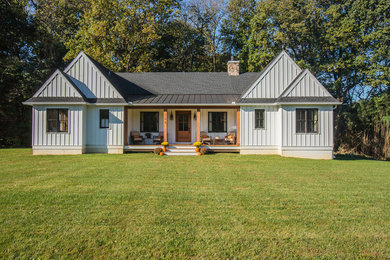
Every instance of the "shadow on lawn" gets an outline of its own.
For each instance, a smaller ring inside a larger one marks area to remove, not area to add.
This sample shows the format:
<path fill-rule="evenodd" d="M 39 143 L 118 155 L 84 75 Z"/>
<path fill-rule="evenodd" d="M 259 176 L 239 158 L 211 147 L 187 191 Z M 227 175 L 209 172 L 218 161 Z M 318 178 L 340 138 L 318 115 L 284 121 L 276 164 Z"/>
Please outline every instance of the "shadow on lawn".
<path fill-rule="evenodd" d="M 350 154 L 335 154 L 335 160 L 376 160 L 370 157 L 364 156 L 366 155 L 361 155 L 349 153 Z"/>

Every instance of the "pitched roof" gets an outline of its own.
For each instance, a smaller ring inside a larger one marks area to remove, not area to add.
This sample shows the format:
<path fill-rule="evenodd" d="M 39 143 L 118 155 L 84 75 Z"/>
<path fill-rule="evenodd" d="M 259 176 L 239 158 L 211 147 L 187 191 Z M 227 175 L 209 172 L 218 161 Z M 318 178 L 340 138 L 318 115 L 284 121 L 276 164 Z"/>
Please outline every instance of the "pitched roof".
<path fill-rule="evenodd" d="M 176 105 L 185 104 L 231 104 L 237 100 L 241 95 L 225 94 L 162 94 L 160 95 L 134 96 L 133 96 L 128 100 L 134 104 L 138 105 L 147 104 L 178 104 Z"/>
<path fill-rule="evenodd" d="M 230 76 L 225 72 L 148 72 L 144 73 L 115 73 L 123 79 L 128 81 L 150 93 L 157 94 L 198 94 L 202 95 L 207 94 L 213 94 L 217 95 L 222 94 L 231 94 L 238 95 L 260 75 L 259 73 L 244 73 L 237 76 Z"/>
<path fill-rule="evenodd" d="M 323 96 L 321 97 L 290 97 L 268 98 L 242 98 L 238 99 L 236 103 L 239 104 L 308 104 L 306 103 L 315 104 L 342 104 L 338 100 L 331 96 Z"/>
<path fill-rule="evenodd" d="M 31 98 L 25 101 L 24 103 L 26 104 L 41 103 L 41 104 L 45 103 L 49 103 L 53 104 L 58 103 L 84 103 L 113 104 L 126 104 L 124 100 L 120 98 L 89 98 L 85 99 L 80 97 L 31 97 Z"/>
<path fill-rule="evenodd" d="M 81 96 L 81 98 L 61 98 L 47 97 L 38 99 L 35 97 L 26 101 L 26 103 L 55 102 L 80 102 L 121 104 L 129 102 L 136 105 L 149 104 L 258 104 L 311 103 L 340 103 L 332 97 L 284 97 L 285 90 L 281 95 L 274 98 L 242 98 L 242 94 L 249 91 L 278 60 L 285 55 L 288 60 L 292 60 L 283 50 L 261 73 L 253 72 L 243 73 L 238 76 L 229 76 L 227 72 L 157 72 L 135 73 L 120 72 L 116 73 L 112 72 L 101 64 L 86 54 L 82 52 L 68 66 L 66 70 L 71 66 L 80 55 L 85 55 L 115 89 L 123 98 L 106 99 L 98 98 L 92 98 L 84 93 L 76 80 L 65 73 L 58 71 L 77 91 Z M 295 82 L 302 73 L 292 81 Z M 297 66 L 293 61 L 292 64 Z"/>

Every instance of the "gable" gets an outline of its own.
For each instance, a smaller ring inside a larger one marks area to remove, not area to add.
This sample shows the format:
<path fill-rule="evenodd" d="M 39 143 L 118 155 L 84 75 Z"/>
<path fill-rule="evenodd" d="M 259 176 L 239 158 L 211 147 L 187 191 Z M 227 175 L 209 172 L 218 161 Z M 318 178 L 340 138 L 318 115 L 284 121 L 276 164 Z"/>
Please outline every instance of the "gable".
<path fill-rule="evenodd" d="M 50 77 L 34 95 L 33 97 L 75 97 L 82 98 L 84 97 L 80 91 L 73 84 L 61 71 L 57 70 L 50 76 Z"/>
<path fill-rule="evenodd" d="M 290 85 L 281 95 L 281 97 L 331 97 L 331 95 L 326 89 L 315 77 L 310 71 L 306 69 L 299 75 L 297 77 Z"/>
<path fill-rule="evenodd" d="M 121 94 L 118 91 L 99 69 L 91 58 L 81 51 L 77 56 L 68 66 L 64 71 L 66 73 L 71 77 L 73 81 L 77 82 L 77 84 L 82 86 L 88 88 L 90 91 L 89 95 L 93 94 L 95 98 L 123 98 Z"/>
<path fill-rule="evenodd" d="M 283 92 L 302 70 L 298 66 L 285 51 L 282 51 L 275 59 L 270 62 L 262 72 L 260 76 L 250 87 L 244 94 L 241 98 L 277 98 Z"/>

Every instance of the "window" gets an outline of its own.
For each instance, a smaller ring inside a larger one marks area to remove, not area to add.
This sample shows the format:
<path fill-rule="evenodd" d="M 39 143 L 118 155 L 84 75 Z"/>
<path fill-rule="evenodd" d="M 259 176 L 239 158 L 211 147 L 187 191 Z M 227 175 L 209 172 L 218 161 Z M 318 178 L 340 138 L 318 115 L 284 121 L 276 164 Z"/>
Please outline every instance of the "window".
<path fill-rule="evenodd" d="M 257 129 L 261 129 L 265 128 L 264 115 L 264 109 L 255 109 L 255 128 Z"/>
<path fill-rule="evenodd" d="M 296 132 L 299 133 L 318 133 L 318 109 L 296 109 Z"/>
<path fill-rule="evenodd" d="M 227 132 L 227 112 L 209 112 L 208 115 L 208 132 Z"/>
<path fill-rule="evenodd" d="M 47 132 L 68 132 L 68 109 L 47 109 Z"/>
<path fill-rule="evenodd" d="M 100 112 L 100 128 L 108 128 L 109 126 L 109 110 L 107 109 L 101 109 Z"/>
<path fill-rule="evenodd" d="M 141 112 L 140 117 L 140 131 L 143 132 L 158 132 L 159 130 L 159 113 L 157 112 Z"/>

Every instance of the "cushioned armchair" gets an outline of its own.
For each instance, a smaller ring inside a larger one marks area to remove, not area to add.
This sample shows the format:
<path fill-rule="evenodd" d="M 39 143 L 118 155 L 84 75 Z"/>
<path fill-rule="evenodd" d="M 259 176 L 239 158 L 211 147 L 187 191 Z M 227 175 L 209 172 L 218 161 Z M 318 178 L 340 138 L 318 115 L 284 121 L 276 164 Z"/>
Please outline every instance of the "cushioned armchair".
<path fill-rule="evenodd" d="M 228 132 L 227 136 L 225 137 L 225 141 L 227 144 L 234 145 L 236 142 L 236 138 L 235 134 L 236 136 L 235 132 Z"/>
<path fill-rule="evenodd" d="M 202 132 L 200 133 L 201 139 L 202 144 L 207 144 L 211 145 L 212 141 L 212 138 L 209 136 L 208 135 L 206 132 Z"/>
<path fill-rule="evenodd" d="M 161 143 L 163 140 L 163 134 L 164 133 L 160 132 L 157 137 L 156 135 L 153 139 L 153 143 L 160 144 L 161 144 Z"/>
<path fill-rule="evenodd" d="M 132 143 L 135 144 L 140 144 L 142 143 L 144 139 L 143 138 L 140 134 L 139 132 L 133 131 L 132 130 L 131 135 Z"/>

